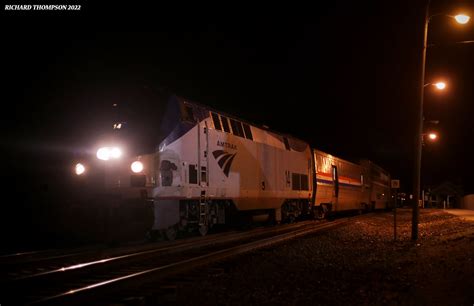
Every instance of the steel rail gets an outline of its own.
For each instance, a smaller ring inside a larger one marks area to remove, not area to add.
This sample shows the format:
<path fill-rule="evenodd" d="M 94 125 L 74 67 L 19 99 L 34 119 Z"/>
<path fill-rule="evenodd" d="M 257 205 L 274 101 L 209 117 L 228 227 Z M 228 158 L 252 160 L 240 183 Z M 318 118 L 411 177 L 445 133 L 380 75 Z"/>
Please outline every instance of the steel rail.
<path fill-rule="evenodd" d="M 305 226 L 302 228 L 297 228 L 287 233 L 280 234 L 276 236 L 265 238 L 235 246 L 223 249 L 206 254 L 157 267 L 151 268 L 141 271 L 106 280 L 85 286 L 69 290 L 65 292 L 56 295 L 43 298 L 32 303 L 33 304 L 38 304 L 56 302 L 61 302 L 65 299 L 76 297 L 81 294 L 90 293 L 95 290 L 104 289 L 128 281 L 137 281 L 137 279 L 162 273 L 158 277 L 165 277 L 170 274 L 174 274 L 225 259 L 234 256 L 267 247 L 293 239 L 342 225 L 348 222 L 354 218 L 345 218 L 336 221 L 320 224 L 313 226 Z"/>
<path fill-rule="evenodd" d="M 283 227 L 265 228 L 260 228 L 256 230 L 248 232 L 239 232 L 221 236 L 206 236 L 207 239 L 193 239 L 182 243 L 170 245 L 164 245 L 148 250 L 126 254 L 118 256 L 103 258 L 91 261 L 70 265 L 55 269 L 21 276 L 12 279 L 14 281 L 18 281 L 31 279 L 81 269 L 119 261 L 127 259 L 129 260 L 142 257 L 148 255 L 163 253 L 167 254 L 171 253 L 184 251 L 192 249 L 199 248 L 215 244 L 220 244 L 232 242 L 236 240 L 240 240 L 260 235 L 264 235 L 286 231 L 296 228 L 307 226 L 309 222 L 302 222 L 294 224 L 288 225 Z"/>

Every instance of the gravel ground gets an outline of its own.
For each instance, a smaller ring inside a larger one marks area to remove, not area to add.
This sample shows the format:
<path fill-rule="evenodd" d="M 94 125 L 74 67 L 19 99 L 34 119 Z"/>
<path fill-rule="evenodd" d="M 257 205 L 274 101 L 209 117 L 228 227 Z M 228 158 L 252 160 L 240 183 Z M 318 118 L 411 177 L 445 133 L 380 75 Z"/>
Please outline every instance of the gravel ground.
<path fill-rule="evenodd" d="M 380 213 L 327 233 L 309 236 L 268 249 L 252 253 L 200 271 L 201 275 L 190 283 L 178 286 L 174 300 L 165 304 L 188 305 L 470 305 L 474 305 L 474 223 L 462 220 L 439 210 L 421 210 L 419 227 L 420 239 L 415 243 L 410 240 L 411 230 L 411 210 L 399 209 L 397 214 L 398 240 L 393 242 L 393 213 Z"/>

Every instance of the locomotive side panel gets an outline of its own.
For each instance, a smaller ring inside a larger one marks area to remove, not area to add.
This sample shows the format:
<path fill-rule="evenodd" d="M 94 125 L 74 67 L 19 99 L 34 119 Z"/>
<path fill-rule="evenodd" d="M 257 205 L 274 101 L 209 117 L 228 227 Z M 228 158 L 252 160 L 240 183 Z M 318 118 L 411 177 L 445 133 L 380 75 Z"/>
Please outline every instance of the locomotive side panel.
<path fill-rule="evenodd" d="M 237 211 L 245 211 L 259 213 L 265 210 L 269 216 L 275 210 L 275 217 L 282 209 L 282 205 L 297 205 L 298 212 L 294 213 L 294 207 L 291 209 L 293 216 L 298 216 L 306 205 L 306 213 L 310 207 L 312 174 L 311 170 L 310 147 L 305 143 L 292 138 L 280 135 L 190 103 L 181 100 L 181 109 L 184 114 L 174 131 L 160 146 L 155 158 L 157 183 L 153 193 L 155 201 L 155 217 L 155 229 L 163 229 L 172 224 L 183 224 L 183 216 L 188 216 L 190 209 L 195 213 L 196 205 L 200 207 L 209 206 L 212 211 L 220 210 L 220 206 L 233 203 Z M 176 211 L 176 207 L 180 207 L 178 214 L 167 211 Z M 187 224 L 190 219 L 185 217 Z M 209 208 L 203 208 L 207 212 Z"/>
<path fill-rule="evenodd" d="M 216 129 L 216 121 L 222 125 L 223 120 L 234 120 L 215 113 L 211 115 L 214 122 L 211 134 L 216 140 L 211 142 L 212 146 L 225 144 L 225 146 L 235 150 L 232 156 L 232 166 L 229 170 L 228 177 L 219 172 L 218 167 L 215 174 L 218 178 L 218 183 L 228 190 L 232 187 L 239 186 L 234 191 L 227 195 L 232 198 L 238 210 L 279 209 L 286 199 L 295 199 L 308 198 L 309 180 L 310 169 L 308 165 L 309 145 L 301 152 L 285 147 L 281 136 L 272 133 L 247 124 L 246 135 L 250 131 L 252 139 L 245 138 L 235 135 L 234 127 L 241 122 L 235 120 L 234 124 L 230 124 L 230 132 Z M 298 178 L 298 188 L 292 188 L 292 174 L 302 174 L 294 176 Z M 305 181 L 301 189 L 301 180 Z M 210 164 L 216 165 L 217 160 Z"/>

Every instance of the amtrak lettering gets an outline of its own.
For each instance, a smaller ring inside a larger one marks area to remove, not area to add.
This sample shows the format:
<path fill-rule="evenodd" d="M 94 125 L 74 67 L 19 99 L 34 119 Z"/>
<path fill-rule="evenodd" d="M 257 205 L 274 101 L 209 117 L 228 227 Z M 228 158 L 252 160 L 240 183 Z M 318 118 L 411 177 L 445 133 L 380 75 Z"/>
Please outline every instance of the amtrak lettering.
<path fill-rule="evenodd" d="M 230 168 L 234 159 L 236 155 L 236 153 L 232 154 L 222 150 L 217 150 L 212 152 L 212 153 L 214 157 L 218 162 L 219 167 L 223 170 L 224 173 L 228 178 L 229 174 Z"/>
<path fill-rule="evenodd" d="M 233 144 L 226 142 L 218 140 L 217 142 L 217 146 L 219 146 L 235 150 L 237 150 L 237 146 L 234 144 Z"/>

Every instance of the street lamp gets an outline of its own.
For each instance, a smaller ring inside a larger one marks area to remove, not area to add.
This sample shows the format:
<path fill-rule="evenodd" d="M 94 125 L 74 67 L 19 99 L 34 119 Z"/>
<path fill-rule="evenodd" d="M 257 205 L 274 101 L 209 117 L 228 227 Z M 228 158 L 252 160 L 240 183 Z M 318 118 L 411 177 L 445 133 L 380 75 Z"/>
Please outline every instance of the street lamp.
<path fill-rule="evenodd" d="M 427 40 L 429 23 L 432 17 L 439 15 L 440 14 L 430 16 L 429 11 L 429 7 L 430 1 L 427 2 L 424 21 L 424 34 L 423 41 L 421 75 L 420 93 L 417 117 L 417 130 L 415 134 L 416 139 L 415 152 L 416 152 L 414 172 L 414 185 L 413 192 L 415 196 L 415 200 L 413 204 L 412 221 L 412 240 L 417 240 L 418 238 L 419 203 L 420 199 L 420 187 L 421 167 L 421 163 L 423 135 L 423 102 L 425 83 L 425 70 L 426 60 Z M 460 24 L 465 24 L 469 21 L 470 17 L 464 14 L 459 14 L 455 16 L 444 15 L 453 18 Z"/>
<path fill-rule="evenodd" d="M 444 90 L 446 87 L 447 86 L 445 82 L 439 81 L 441 82 L 434 83 L 430 83 L 424 84 L 424 87 L 430 86 L 430 85 L 434 86 L 439 90 Z"/>
<path fill-rule="evenodd" d="M 438 137 L 438 135 L 436 133 L 432 132 L 428 134 L 428 138 L 433 141 L 437 139 Z"/>
<path fill-rule="evenodd" d="M 470 18 L 471 17 L 464 14 L 459 14 L 453 17 L 455 18 L 453 19 L 457 20 L 455 21 L 461 24 L 465 24 L 469 22 Z"/>
<path fill-rule="evenodd" d="M 426 138 L 424 137 L 427 137 L 429 141 L 433 142 L 437 140 L 438 138 L 438 133 L 433 131 L 430 132 L 421 134 L 423 135 L 422 136 L 423 141 L 422 145 L 425 145 L 424 139 Z"/>

